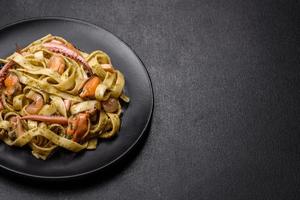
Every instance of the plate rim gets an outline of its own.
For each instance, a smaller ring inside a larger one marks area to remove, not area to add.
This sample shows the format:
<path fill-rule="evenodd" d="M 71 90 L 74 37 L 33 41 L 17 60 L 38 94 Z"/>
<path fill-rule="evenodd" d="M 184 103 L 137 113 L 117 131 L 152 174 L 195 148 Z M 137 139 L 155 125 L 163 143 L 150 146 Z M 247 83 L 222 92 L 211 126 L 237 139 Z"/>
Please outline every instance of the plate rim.
<path fill-rule="evenodd" d="M 154 107 L 154 93 L 153 86 L 150 74 L 145 66 L 145 65 L 141 59 L 129 44 L 124 41 L 118 36 L 117 36 L 107 29 L 82 19 L 70 17 L 58 16 L 44 16 L 42 17 L 35 17 L 27 18 L 8 23 L 0 27 L 0 32 L 1 32 L 10 27 L 18 25 L 23 23 L 35 21 L 50 20 L 55 20 L 73 22 L 90 26 L 100 30 L 108 32 L 110 34 L 126 46 L 127 46 L 129 50 L 136 56 L 139 62 L 143 67 L 143 69 L 149 78 L 147 80 L 150 87 L 151 98 L 151 102 L 150 112 L 147 118 L 146 124 L 140 134 L 134 142 L 123 152 L 118 156 L 107 163 L 106 164 L 94 169 L 80 173 L 75 174 L 71 175 L 53 176 L 49 176 L 37 175 L 24 172 L 7 167 L 0 163 L 0 168 L 19 175 L 36 179 L 53 180 L 60 180 L 73 179 L 92 174 L 93 173 L 98 172 L 109 167 L 110 166 L 120 160 L 128 154 L 132 150 L 145 134 L 146 131 L 150 124 L 152 118 Z"/>

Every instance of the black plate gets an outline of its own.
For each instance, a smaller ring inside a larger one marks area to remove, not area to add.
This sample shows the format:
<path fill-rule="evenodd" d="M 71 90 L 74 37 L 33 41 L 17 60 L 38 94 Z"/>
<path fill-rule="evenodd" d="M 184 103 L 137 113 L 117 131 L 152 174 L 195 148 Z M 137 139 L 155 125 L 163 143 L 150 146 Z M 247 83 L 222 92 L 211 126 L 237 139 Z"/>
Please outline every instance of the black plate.
<path fill-rule="evenodd" d="M 103 29 L 89 23 L 74 19 L 58 18 L 43 18 L 39 19 L 32 19 L 19 22 L 6 26 L 0 30 L 0 57 L 3 58 L 14 52 L 17 44 L 22 47 L 43 36 L 49 33 L 63 37 L 74 44 L 83 51 L 89 52 L 99 49 L 105 51 L 111 57 L 113 65 L 122 72 L 123 72 L 126 80 L 126 94 L 131 97 L 131 102 L 123 115 L 121 129 L 116 139 L 100 142 L 96 150 L 90 151 L 85 151 L 77 154 L 64 151 L 58 151 L 46 161 L 39 160 L 33 157 L 28 148 L 22 148 L 10 147 L 1 142 L 0 145 L 0 166 L 13 172 L 31 177 L 53 179 L 63 179 L 77 177 L 97 171 L 108 166 L 122 157 L 137 143 L 145 131 L 148 124 L 151 118 L 153 106 L 153 93 L 150 78 L 143 64 L 134 52 L 123 42 L 111 33 Z"/>

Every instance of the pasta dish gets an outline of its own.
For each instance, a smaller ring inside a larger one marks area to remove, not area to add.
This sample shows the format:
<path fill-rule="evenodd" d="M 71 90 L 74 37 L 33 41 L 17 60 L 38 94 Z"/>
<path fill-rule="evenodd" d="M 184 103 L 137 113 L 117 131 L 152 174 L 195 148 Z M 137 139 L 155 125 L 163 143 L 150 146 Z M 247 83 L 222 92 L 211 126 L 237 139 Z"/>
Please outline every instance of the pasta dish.
<path fill-rule="evenodd" d="M 0 71 L 0 139 L 9 146 L 29 147 L 33 156 L 45 160 L 55 151 L 63 148 L 73 152 L 78 152 L 87 149 L 96 149 L 98 140 L 114 137 L 119 130 L 121 122 L 122 105 L 129 102 L 129 98 L 123 93 L 125 82 L 123 74 L 112 65 L 110 58 L 105 52 L 98 50 L 88 53 L 80 50 L 63 38 L 50 34 L 33 42 L 23 49 L 17 48 L 16 52 L 4 59 L 0 59 L 0 65 L 4 65 Z"/>

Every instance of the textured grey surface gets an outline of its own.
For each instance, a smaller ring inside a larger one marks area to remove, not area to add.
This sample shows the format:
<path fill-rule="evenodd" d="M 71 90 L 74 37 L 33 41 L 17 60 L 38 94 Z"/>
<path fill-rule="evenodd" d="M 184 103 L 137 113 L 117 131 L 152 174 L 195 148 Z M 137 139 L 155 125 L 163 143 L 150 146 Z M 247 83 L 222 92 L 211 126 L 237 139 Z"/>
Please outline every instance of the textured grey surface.
<path fill-rule="evenodd" d="M 300 151 L 299 144 L 300 140 L 299 69 L 299 1 L 182 1 L 43 1 L 39 0 L 7 1 L 2 0 L 0 6 L 0 25 L 31 17 L 46 16 L 68 16 L 86 20 L 109 30 L 129 44 L 137 53 L 145 64 L 152 78 L 155 96 L 155 107 L 151 128 L 144 144 L 139 147 L 133 158 L 123 163 L 124 167 L 115 167 L 108 175 L 96 176 L 90 185 L 82 182 L 67 187 L 57 184 L 31 184 L 0 173 L 0 199 L 230 199 L 300 199 Z"/>

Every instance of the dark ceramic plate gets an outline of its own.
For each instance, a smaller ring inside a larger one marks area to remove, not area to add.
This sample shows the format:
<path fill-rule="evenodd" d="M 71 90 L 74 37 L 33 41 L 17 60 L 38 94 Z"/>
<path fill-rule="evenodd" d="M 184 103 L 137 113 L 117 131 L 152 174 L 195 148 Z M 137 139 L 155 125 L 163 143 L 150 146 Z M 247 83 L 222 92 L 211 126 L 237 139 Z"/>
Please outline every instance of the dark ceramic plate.
<path fill-rule="evenodd" d="M 153 107 L 153 93 L 150 78 L 142 62 L 132 50 L 123 42 L 111 33 L 101 28 L 83 21 L 73 19 L 57 18 L 42 18 L 28 20 L 9 25 L 0 30 L 0 57 L 3 58 L 9 55 L 15 51 L 16 45 L 23 47 L 35 40 L 49 33 L 63 37 L 71 42 L 84 51 L 89 52 L 99 49 L 105 51 L 111 57 L 113 65 L 124 74 L 126 81 L 126 94 L 131 97 L 131 102 L 125 110 L 122 119 L 122 123 L 120 131 L 117 137 L 112 140 L 101 141 L 96 150 L 90 151 L 84 151 L 77 154 L 65 151 L 58 151 L 46 161 L 39 160 L 33 157 L 28 148 L 22 148 L 10 147 L 1 142 L 0 145 L 0 167 L 22 175 L 39 178 L 52 179 L 63 179 L 72 178 L 88 174 L 103 169 L 116 161 L 125 155 L 139 140 L 145 131 L 150 121 Z"/>

